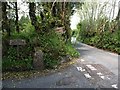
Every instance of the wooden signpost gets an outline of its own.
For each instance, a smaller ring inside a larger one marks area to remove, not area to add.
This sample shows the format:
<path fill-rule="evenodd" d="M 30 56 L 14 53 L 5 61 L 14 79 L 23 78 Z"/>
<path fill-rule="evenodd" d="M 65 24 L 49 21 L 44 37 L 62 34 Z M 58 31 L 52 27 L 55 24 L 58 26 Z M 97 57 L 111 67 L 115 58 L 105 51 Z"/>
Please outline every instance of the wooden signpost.
<path fill-rule="evenodd" d="M 13 39 L 15 40 L 10 40 L 10 45 L 14 45 L 12 46 L 16 45 L 18 46 L 21 45 L 26 45 L 26 44 L 25 40 L 19 39 Z"/>
<path fill-rule="evenodd" d="M 15 40 L 10 40 L 9 45 L 13 46 L 17 46 L 17 59 L 19 59 L 19 46 L 23 46 L 26 45 L 26 41 L 22 39 L 13 39 Z"/>

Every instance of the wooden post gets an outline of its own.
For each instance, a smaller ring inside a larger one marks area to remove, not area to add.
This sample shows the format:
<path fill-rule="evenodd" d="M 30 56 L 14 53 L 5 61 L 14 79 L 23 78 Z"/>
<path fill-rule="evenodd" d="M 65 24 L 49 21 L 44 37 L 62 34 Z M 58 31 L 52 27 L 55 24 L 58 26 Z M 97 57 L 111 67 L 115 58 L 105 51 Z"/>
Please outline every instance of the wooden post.
<path fill-rule="evenodd" d="M 10 41 L 9 45 L 16 46 L 17 46 L 17 59 L 19 59 L 19 46 L 22 45 L 22 46 L 25 45 L 26 45 L 26 44 L 25 40 L 19 39 L 13 39 L 15 40 L 10 40 Z"/>

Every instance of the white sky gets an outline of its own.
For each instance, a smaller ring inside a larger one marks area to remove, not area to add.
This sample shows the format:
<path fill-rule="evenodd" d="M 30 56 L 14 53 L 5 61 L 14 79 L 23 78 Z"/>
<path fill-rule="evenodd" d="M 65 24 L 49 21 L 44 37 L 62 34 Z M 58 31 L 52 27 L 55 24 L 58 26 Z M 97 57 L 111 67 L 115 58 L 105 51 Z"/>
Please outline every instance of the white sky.
<path fill-rule="evenodd" d="M 70 26 L 73 31 L 73 29 L 77 29 L 76 25 L 77 26 L 78 23 L 80 22 L 80 18 L 79 15 L 76 13 L 71 17 L 71 26 Z M 119 0 L 116 0 L 115 15 L 114 15 L 114 19 L 117 15 L 118 14 L 118 9 L 119 7 L 118 7 L 118 2 L 119 2 Z M 112 0 L 97 0 L 102 3 L 109 1 L 110 4 L 112 5 Z M 92 0 L 87 0 L 88 2 Z M 108 8 L 109 11 L 111 8 Z M 109 14 L 109 13 L 108 14 Z M 108 16 L 109 16 L 109 15 Z"/>
<path fill-rule="evenodd" d="M 76 25 L 80 22 L 80 18 L 78 14 L 76 12 L 71 18 L 71 27 L 70 25 L 71 29 L 76 29 L 77 28 Z"/>

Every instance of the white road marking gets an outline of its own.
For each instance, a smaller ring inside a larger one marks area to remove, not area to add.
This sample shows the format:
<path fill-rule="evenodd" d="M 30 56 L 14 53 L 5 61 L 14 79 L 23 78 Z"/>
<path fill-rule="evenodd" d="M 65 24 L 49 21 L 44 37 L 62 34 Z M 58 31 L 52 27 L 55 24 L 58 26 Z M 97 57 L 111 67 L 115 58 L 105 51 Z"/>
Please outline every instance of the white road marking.
<path fill-rule="evenodd" d="M 114 88 L 118 88 L 117 85 L 118 84 L 116 84 L 110 85 Z"/>
<path fill-rule="evenodd" d="M 82 72 L 86 70 L 81 68 L 83 67 L 77 67 L 77 70 Z"/>
<path fill-rule="evenodd" d="M 105 76 L 99 76 L 103 79 L 105 79 Z"/>
<path fill-rule="evenodd" d="M 95 68 L 91 65 L 85 65 L 92 70 L 98 70 Z"/>
<path fill-rule="evenodd" d="M 86 78 L 90 78 L 92 77 L 88 74 L 90 73 L 85 73 L 87 74 L 84 74 Z"/>
<path fill-rule="evenodd" d="M 84 62 L 86 60 L 82 59 L 81 58 L 81 62 Z"/>
<path fill-rule="evenodd" d="M 110 80 L 110 78 L 108 77 L 106 78 Z"/>
<path fill-rule="evenodd" d="M 98 74 L 100 78 L 105 79 L 105 75 L 104 77 L 103 75 L 101 72 L 97 73 L 97 76 Z M 110 78 L 108 77 L 106 78 L 110 80 Z"/>
<path fill-rule="evenodd" d="M 96 74 L 100 76 L 102 75 L 104 75 L 100 72 Z"/>

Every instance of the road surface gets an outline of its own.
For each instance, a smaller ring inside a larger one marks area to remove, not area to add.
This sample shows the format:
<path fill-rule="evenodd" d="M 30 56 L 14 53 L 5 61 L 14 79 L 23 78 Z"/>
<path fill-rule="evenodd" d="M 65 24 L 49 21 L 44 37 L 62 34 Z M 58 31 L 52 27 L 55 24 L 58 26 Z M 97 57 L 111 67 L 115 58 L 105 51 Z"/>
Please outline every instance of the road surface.
<path fill-rule="evenodd" d="M 84 59 L 90 63 L 98 64 L 102 64 L 103 65 L 113 72 L 114 74 L 118 75 L 118 54 L 116 54 L 102 50 L 98 49 L 88 45 L 82 43 L 78 43 L 76 46 L 77 50 L 80 52 L 80 56 L 83 60 Z"/>
<path fill-rule="evenodd" d="M 40 77 L 23 79 L 21 80 L 14 80 L 8 79 L 10 80 L 4 80 L 3 83 L 3 87 L 6 88 L 110 88 L 117 89 L 118 87 L 118 55 L 113 53 L 108 52 L 92 47 L 85 44 L 79 43 L 77 43 L 76 48 L 80 53 L 80 57 L 74 64 L 59 72 L 54 73 L 52 74 Z"/>

